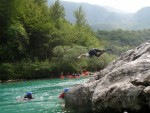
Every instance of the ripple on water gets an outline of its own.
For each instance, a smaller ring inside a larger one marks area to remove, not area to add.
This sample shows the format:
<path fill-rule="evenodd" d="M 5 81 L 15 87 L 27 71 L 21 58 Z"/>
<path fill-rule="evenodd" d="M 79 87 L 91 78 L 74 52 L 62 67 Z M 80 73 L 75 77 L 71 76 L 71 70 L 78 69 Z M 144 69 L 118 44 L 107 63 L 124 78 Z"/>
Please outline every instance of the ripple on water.
<path fill-rule="evenodd" d="M 63 108 L 64 102 L 62 99 L 58 99 L 59 96 L 63 89 L 67 87 L 70 87 L 75 84 L 79 84 L 84 82 L 88 79 L 87 78 L 85 79 L 57 79 L 43 80 L 27 81 L 15 83 L 1 84 L 0 87 L 0 113 L 71 113 Z M 23 97 L 27 91 L 29 91 L 33 92 L 33 95 L 34 99 L 29 101 L 23 101 L 22 99 Z"/>

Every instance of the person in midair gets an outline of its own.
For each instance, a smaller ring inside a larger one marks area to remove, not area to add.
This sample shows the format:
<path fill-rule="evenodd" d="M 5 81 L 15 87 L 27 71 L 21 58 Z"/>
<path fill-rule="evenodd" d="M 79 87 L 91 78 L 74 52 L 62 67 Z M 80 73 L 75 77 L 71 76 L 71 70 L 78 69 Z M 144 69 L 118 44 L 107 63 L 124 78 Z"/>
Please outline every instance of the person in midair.
<path fill-rule="evenodd" d="M 113 52 L 112 51 L 111 49 L 101 50 L 96 48 L 92 48 L 94 49 L 89 50 L 89 52 L 82 54 L 79 56 L 78 55 L 78 59 L 82 57 L 91 57 L 89 58 L 95 57 L 93 56 L 99 57 L 104 53 L 109 51 Z"/>

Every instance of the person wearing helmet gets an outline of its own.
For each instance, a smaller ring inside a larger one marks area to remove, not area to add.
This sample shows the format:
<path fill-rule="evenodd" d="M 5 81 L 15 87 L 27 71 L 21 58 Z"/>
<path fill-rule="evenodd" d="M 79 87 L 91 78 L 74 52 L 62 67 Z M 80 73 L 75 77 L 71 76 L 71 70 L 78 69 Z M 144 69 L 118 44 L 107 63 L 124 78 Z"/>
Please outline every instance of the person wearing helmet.
<path fill-rule="evenodd" d="M 65 98 L 65 92 L 66 94 L 69 90 L 69 88 L 65 88 L 63 92 L 60 94 L 59 98 L 63 98 L 61 99 Z"/>
<path fill-rule="evenodd" d="M 24 100 L 28 99 L 27 100 L 33 99 L 32 94 L 32 92 L 26 92 L 25 97 L 24 95 Z"/>

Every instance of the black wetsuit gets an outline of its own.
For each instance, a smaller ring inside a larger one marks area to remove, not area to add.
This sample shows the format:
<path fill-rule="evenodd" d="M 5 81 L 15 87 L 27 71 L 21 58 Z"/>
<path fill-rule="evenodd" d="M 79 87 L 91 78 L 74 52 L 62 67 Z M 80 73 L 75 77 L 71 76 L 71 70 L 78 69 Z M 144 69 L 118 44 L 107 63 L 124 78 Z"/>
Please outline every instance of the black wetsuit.
<path fill-rule="evenodd" d="M 95 56 L 98 57 L 105 52 L 107 52 L 105 50 L 93 49 L 88 52 L 90 56 L 91 57 Z"/>

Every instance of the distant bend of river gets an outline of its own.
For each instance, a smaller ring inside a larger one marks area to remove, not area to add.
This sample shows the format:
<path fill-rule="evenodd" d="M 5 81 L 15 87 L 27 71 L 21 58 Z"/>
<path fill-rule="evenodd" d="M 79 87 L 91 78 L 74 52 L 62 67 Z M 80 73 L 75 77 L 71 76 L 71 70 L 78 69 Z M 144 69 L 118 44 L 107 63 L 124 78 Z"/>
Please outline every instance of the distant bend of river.
<path fill-rule="evenodd" d="M 56 79 L 38 80 L 28 81 L 12 83 L 6 83 L 0 84 L 0 113 L 73 113 L 70 111 L 65 110 L 62 106 L 63 102 L 63 100 L 58 98 L 60 94 L 64 89 L 64 88 L 68 88 L 72 86 L 73 85 L 82 83 L 87 81 L 88 78 L 80 78 L 75 79 Z M 25 93 L 29 91 L 31 91 L 33 94 L 34 99 L 33 99 L 29 101 L 23 101 L 19 100 L 25 95 Z"/>

